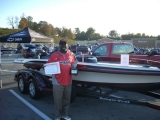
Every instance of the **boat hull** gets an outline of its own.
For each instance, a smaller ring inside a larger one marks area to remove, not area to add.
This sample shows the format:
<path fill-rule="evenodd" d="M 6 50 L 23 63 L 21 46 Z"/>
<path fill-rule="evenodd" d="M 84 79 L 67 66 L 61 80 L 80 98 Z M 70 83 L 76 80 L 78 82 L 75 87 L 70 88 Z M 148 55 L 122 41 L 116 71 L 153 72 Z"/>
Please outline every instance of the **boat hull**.
<path fill-rule="evenodd" d="M 77 67 L 79 71 L 77 76 L 73 75 L 73 80 L 76 82 L 78 82 L 95 85 L 106 86 L 111 88 L 116 89 L 135 91 L 142 91 L 155 90 L 160 88 L 160 69 L 155 67 L 148 67 L 133 65 L 126 66 L 122 66 L 118 64 L 112 64 L 102 63 L 97 64 L 89 63 L 85 63 L 79 62 L 77 66 Z"/>
<path fill-rule="evenodd" d="M 124 90 L 131 91 L 137 91 L 141 92 L 146 91 L 159 89 L 160 87 L 160 81 L 159 76 L 152 76 L 134 75 L 121 74 L 103 73 L 93 72 L 83 71 L 79 71 L 77 76 L 73 75 L 73 81 L 77 83 L 93 85 L 97 86 L 108 87 L 114 89 Z"/>
<path fill-rule="evenodd" d="M 88 84 L 98 86 L 109 87 L 113 89 L 117 89 L 131 91 L 142 91 L 155 90 L 160 88 L 160 69 L 155 67 L 147 67 L 136 65 L 122 66 L 118 64 L 104 63 L 92 63 L 78 62 L 77 67 L 78 71 L 78 75 L 72 75 L 73 79 L 73 82 L 81 84 Z M 46 75 L 44 71 L 43 65 L 47 62 L 47 60 L 37 59 L 26 59 L 24 60 L 17 60 L 16 63 L 20 63 L 24 64 L 25 67 L 28 68 L 37 70 L 43 74 L 51 77 L 51 75 Z"/>

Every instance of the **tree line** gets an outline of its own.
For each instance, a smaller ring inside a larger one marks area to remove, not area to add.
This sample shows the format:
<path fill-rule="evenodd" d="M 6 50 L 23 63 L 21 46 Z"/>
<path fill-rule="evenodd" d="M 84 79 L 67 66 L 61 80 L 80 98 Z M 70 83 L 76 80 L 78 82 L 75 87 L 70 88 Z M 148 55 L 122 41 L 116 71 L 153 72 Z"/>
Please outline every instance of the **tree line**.
<path fill-rule="evenodd" d="M 28 26 L 28 27 L 37 32 L 47 36 L 55 39 L 60 38 L 64 38 L 74 40 L 96 40 L 107 37 L 112 39 L 119 40 L 129 40 L 132 38 L 155 38 L 155 37 L 159 39 L 160 41 L 160 35 L 156 36 L 153 36 L 145 35 L 145 33 L 142 34 L 140 33 L 135 34 L 131 33 L 119 35 L 117 31 L 116 30 L 112 30 L 105 36 L 95 32 L 95 29 L 91 27 L 89 27 L 85 33 L 85 31 L 81 31 L 79 28 L 75 28 L 73 31 L 71 28 L 69 28 L 61 27 L 63 28 L 55 27 L 51 24 L 46 21 L 39 21 L 38 23 L 33 21 L 33 17 L 31 16 L 25 16 L 23 13 L 20 18 L 20 20 L 17 16 L 13 17 L 14 16 L 7 17 L 8 26 L 9 24 L 12 28 L 13 29 L 17 28 L 17 30 L 21 30 Z M 3 36 L 4 34 L 3 30 L 0 30 L 0 36 Z M 2 35 L 1 33 L 2 31 Z"/>

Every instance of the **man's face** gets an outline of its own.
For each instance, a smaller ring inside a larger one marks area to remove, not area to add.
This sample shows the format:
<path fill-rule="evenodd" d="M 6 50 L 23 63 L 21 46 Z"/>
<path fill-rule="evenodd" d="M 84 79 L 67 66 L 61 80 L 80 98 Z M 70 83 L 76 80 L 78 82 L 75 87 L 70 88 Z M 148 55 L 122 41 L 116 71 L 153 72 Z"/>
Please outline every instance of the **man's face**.
<path fill-rule="evenodd" d="M 68 49 L 68 44 L 64 43 L 62 43 L 58 46 L 60 47 L 60 51 L 62 52 L 66 52 Z"/>

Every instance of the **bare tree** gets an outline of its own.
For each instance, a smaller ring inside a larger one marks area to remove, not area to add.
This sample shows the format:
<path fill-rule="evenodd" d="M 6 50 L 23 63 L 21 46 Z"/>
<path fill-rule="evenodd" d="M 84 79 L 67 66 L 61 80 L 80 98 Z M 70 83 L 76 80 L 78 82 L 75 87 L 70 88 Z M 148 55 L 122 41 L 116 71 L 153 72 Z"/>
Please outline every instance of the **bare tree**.
<path fill-rule="evenodd" d="M 11 17 L 7 17 L 7 22 L 10 27 L 11 25 L 13 30 L 15 27 L 18 27 L 19 20 L 17 16 L 13 17 L 15 16 L 9 16 Z"/>
<path fill-rule="evenodd" d="M 12 29 L 14 29 L 14 17 L 12 16 L 8 17 L 7 18 L 8 25 L 12 26 Z"/>

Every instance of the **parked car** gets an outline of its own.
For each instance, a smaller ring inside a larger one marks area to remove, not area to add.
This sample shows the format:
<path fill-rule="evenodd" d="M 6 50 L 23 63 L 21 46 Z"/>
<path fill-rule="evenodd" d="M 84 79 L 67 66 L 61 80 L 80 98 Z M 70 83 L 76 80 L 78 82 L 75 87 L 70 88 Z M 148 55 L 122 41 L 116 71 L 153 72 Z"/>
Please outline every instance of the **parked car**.
<path fill-rule="evenodd" d="M 150 49 L 146 48 L 145 50 L 144 48 L 144 54 L 148 54 L 147 55 L 150 53 Z"/>
<path fill-rule="evenodd" d="M 27 43 L 29 44 L 24 44 L 22 48 L 22 56 L 25 58 L 31 58 L 29 57 L 36 58 L 41 58 L 43 56 L 47 56 L 48 54 L 48 53 L 44 45 L 40 44 L 33 44 Z"/>
<path fill-rule="evenodd" d="M 22 47 L 22 49 L 21 53 L 24 58 L 35 57 L 37 52 L 36 49 L 36 48 L 35 44 L 34 44 L 26 43 L 28 44 L 24 44 Z"/>
<path fill-rule="evenodd" d="M 144 54 L 144 49 L 142 48 L 139 49 L 139 54 Z"/>
<path fill-rule="evenodd" d="M 150 52 L 150 50 L 146 48 L 142 48 L 140 49 L 139 50 L 139 54 L 149 54 Z"/>
<path fill-rule="evenodd" d="M 17 49 L 12 47 L 7 47 L 3 45 L 1 47 L 1 55 L 6 53 L 7 54 L 15 53 Z"/>
<path fill-rule="evenodd" d="M 39 58 L 43 58 L 43 57 L 48 55 L 49 53 L 48 48 L 42 44 L 35 44 L 36 48 L 36 54 L 37 56 L 35 57 Z"/>
<path fill-rule="evenodd" d="M 81 46 L 76 47 L 76 53 L 81 52 L 84 54 L 87 53 L 87 55 L 90 51 L 90 48 L 89 47 L 85 45 L 81 45 Z"/>
<path fill-rule="evenodd" d="M 134 48 L 134 52 L 135 54 L 139 54 L 139 49 L 135 47 Z"/>
<path fill-rule="evenodd" d="M 36 52 L 39 53 L 44 51 L 43 47 L 44 49 L 44 45 L 36 43 L 37 44 L 33 44 L 36 46 Z"/>
<path fill-rule="evenodd" d="M 76 53 L 76 49 L 77 45 L 72 45 L 68 48 L 74 53 Z"/>
<path fill-rule="evenodd" d="M 44 44 L 42 49 L 47 53 L 49 53 L 49 48 L 45 45 Z"/>
<path fill-rule="evenodd" d="M 93 45 L 91 51 L 95 51 L 94 50 L 97 46 L 98 45 Z"/>

